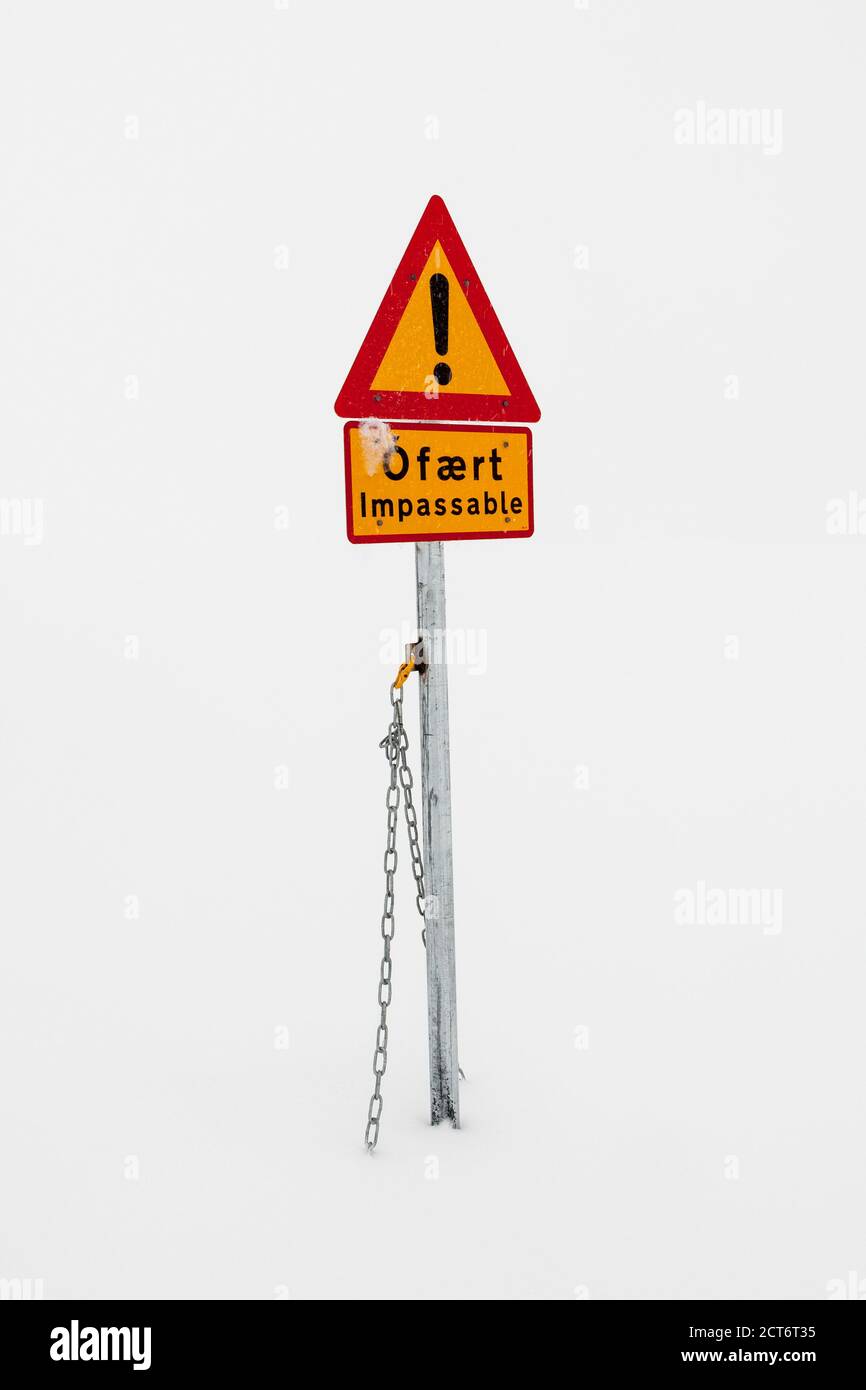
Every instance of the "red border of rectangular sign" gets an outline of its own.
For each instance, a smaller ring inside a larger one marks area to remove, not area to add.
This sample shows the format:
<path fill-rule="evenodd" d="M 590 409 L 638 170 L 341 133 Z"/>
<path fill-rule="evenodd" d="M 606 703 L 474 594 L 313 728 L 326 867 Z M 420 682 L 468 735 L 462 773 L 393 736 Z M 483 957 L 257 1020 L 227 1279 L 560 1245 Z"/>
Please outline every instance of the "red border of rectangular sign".
<path fill-rule="evenodd" d="M 352 504 L 350 430 L 360 425 L 361 420 L 349 420 L 344 427 L 345 482 L 347 531 L 348 538 L 352 544 L 376 544 L 455 540 L 528 539 L 534 534 L 534 508 L 532 442 L 531 430 L 526 426 L 503 424 L 460 423 L 391 421 L 387 422 L 391 428 L 420 429 L 500 434 L 523 433 L 527 438 L 527 458 L 528 528 L 518 531 L 449 532 L 372 536 L 354 534 Z"/>

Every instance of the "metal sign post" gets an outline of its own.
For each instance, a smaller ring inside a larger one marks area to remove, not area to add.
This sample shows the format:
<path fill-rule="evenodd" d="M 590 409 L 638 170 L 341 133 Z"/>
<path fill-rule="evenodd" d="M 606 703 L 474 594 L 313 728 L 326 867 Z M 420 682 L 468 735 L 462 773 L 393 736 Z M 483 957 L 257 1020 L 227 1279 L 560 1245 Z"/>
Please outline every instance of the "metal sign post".
<path fill-rule="evenodd" d="M 459 1085 L 452 849 L 450 751 L 444 563 L 444 543 L 438 541 L 415 544 L 417 612 L 421 664 L 420 707 L 426 945 L 431 1124 L 437 1124 L 446 1117 L 459 1128 Z"/>

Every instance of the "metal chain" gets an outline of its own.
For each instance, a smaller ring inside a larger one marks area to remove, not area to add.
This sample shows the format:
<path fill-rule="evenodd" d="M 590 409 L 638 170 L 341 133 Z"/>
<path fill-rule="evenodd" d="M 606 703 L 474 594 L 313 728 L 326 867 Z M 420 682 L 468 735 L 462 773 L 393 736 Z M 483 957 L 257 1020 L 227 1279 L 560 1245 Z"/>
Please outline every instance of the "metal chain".
<path fill-rule="evenodd" d="M 397 864 L 396 834 L 402 790 L 413 873 L 416 887 L 416 907 L 424 918 L 424 890 L 423 863 L 420 849 L 417 818 L 412 797 L 413 777 L 407 761 L 408 739 L 402 717 L 402 686 L 393 685 L 390 692 L 392 719 L 385 737 L 378 745 L 384 749 L 389 766 L 389 783 L 386 795 L 387 819 L 386 849 L 384 858 L 385 890 L 381 929 L 384 945 L 379 977 L 378 1000 L 380 1012 L 373 1063 L 375 1083 L 368 1110 L 368 1119 L 365 1134 L 365 1146 L 372 1153 L 378 1141 L 382 1106 L 381 1083 L 387 1067 L 388 1030 L 387 1012 L 392 996 L 392 971 L 391 948 L 395 928 L 394 907 L 394 880 Z M 422 928 L 422 938 L 426 944 L 426 935 Z"/>

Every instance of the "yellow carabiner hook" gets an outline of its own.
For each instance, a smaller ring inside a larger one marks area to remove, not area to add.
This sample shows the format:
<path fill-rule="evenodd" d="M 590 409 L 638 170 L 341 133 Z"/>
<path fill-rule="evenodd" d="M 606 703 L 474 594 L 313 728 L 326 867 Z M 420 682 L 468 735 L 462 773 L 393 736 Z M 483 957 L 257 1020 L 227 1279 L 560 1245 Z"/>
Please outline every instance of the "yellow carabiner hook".
<path fill-rule="evenodd" d="M 394 682 L 392 688 L 401 689 L 412 672 L 415 668 L 414 659 L 402 664 L 399 668 Z"/>

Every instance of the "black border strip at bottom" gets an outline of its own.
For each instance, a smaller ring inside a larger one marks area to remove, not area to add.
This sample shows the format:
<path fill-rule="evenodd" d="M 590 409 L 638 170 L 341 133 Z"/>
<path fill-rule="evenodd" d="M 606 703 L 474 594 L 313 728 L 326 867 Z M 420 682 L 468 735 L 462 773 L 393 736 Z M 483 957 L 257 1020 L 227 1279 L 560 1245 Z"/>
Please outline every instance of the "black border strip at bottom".
<path fill-rule="evenodd" d="M 345 1303 L 328 1310 L 329 1327 L 339 1317 L 340 1335 L 320 1344 L 314 1309 L 302 1302 L 140 1301 L 53 1300 L 0 1302 L 0 1368 L 50 1376 L 128 1374 L 137 1367 L 151 1378 L 194 1371 L 198 1383 L 269 1366 L 303 1374 L 297 1355 L 304 1347 L 315 1356 L 324 1352 L 331 1372 L 343 1357 L 356 1374 L 365 1375 L 359 1354 L 369 1370 L 376 1360 L 375 1332 L 370 1346 L 370 1305 Z M 496 1347 L 511 1349 L 538 1335 L 538 1317 L 544 1320 L 544 1335 L 564 1333 L 574 1366 L 599 1364 L 612 1371 L 631 1370 L 664 1371 L 706 1365 L 779 1368 L 805 1367 L 825 1373 L 858 1364 L 864 1329 L 863 1305 L 828 1301 L 595 1301 L 575 1299 L 566 1305 L 537 1309 L 528 1315 L 508 1304 L 506 1327 L 498 1325 L 501 1314 L 496 1304 L 470 1303 L 466 1328 L 482 1350 L 488 1319 Z M 412 1336 L 413 1305 L 405 1302 L 398 1313 L 404 1335 Z M 427 1313 L 418 1325 L 419 1337 L 430 1321 Z M 358 1319 L 358 1338 L 346 1325 Z"/>

